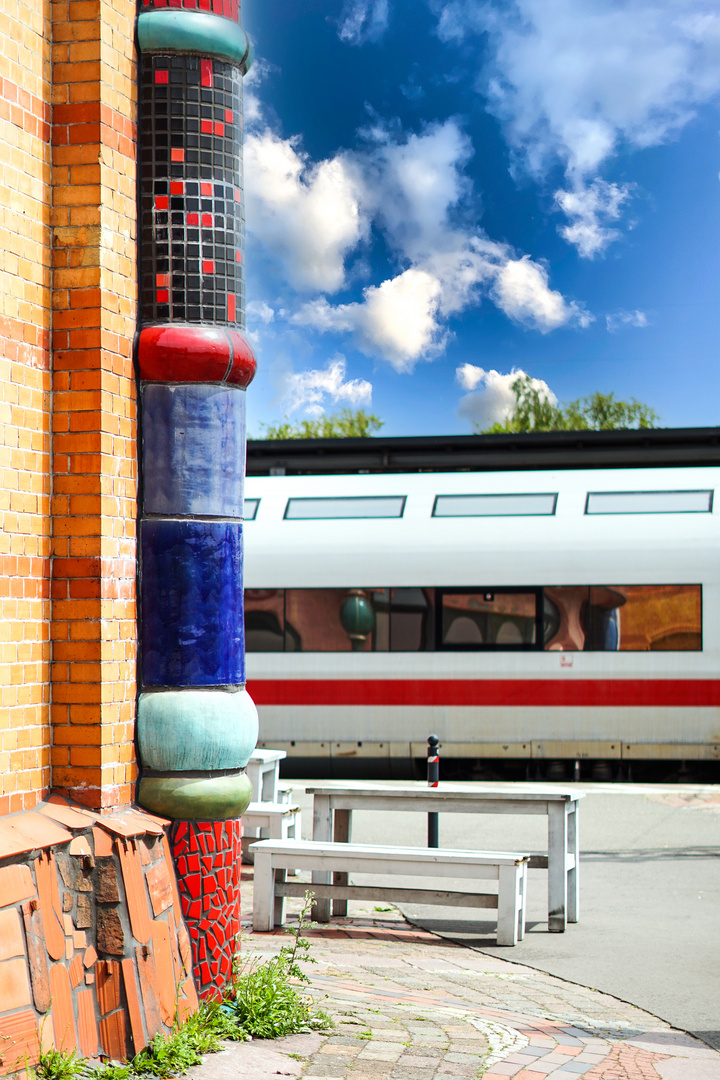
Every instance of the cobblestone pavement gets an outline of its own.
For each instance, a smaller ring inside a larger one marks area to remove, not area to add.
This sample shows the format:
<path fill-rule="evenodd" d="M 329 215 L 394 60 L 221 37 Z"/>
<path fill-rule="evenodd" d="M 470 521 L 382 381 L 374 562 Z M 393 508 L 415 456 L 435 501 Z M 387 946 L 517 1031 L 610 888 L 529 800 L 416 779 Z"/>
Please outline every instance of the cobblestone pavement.
<path fill-rule="evenodd" d="M 272 1050 L 265 1073 L 258 1044 L 242 1044 L 232 1049 L 233 1065 L 228 1075 L 264 1080 L 282 1074 L 317 1080 L 466 1080 L 483 1076 L 483 1080 L 568 1080 L 579 1075 L 594 1080 L 720 1080 L 720 1053 L 629 1003 L 503 959 L 468 949 L 409 926 L 396 911 L 383 911 L 382 916 L 337 920 L 309 931 L 315 963 L 306 969 L 312 981 L 309 991 L 332 1017 L 335 1027 L 325 1036 L 309 1035 L 263 1044 Z M 245 924 L 243 947 L 246 956 L 269 957 L 287 940 L 282 929 L 271 934 L 249 933 L 252 869 L 243 867 Z M 221 1080 L 221 1062 L 210 1058 L 196 1072 L 196 1080 Z"/>

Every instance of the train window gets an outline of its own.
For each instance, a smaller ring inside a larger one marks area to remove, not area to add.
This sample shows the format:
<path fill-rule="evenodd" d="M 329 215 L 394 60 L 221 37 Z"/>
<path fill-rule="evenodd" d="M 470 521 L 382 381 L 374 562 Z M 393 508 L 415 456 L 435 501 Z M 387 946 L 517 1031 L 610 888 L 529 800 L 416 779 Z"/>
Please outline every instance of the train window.
<path fill-rule="evenodd" d="M 260 589 L 247 589 L 245 593 L 245 644 L 247 652 L 276 652 L 285 650 L 284 615 L 284 590 Z"/>
<path fill-rule="evenodd" d="M 389 646 L 391 651 L 407 652 L 422 651 L 433 648 L 433 612 L 432 591 L 419 588 L 396 588 L 391 590 Z"/>
<path fill-rule="evenodd" d="M 548 587 L 544 588 L 544 648 L 549 651 L 655 651 L 659 650 L 698 651 L 702 649 L 702 606 L 701 585 L 648 585 L 642 586 L 574 586 Z"/>
<path fill-rule="evenodd" d="M 541 647 L 541 615 L 540 590 L 491 589 L 437 590 L 437 641 L 440 649 L 481 650 L 487 649 L 506 650 L 531 649 Z"/>
<path fill-rule="evenodd" d="M 285 604 L 286 626 L 291 625 L 297 636 L 297 649 L 306 652 L 367 652 L 375 650 L 376 616 L 372 598 L 376 589 L 289 589 L 285 591 Z"/>
<path fill-rule="evenodd" d="M 689 490 L 685 491 L 604 492 L 595 492 L 587 494 L 586 514 L 623 514 L 712 512 L 713 490 Z"/>
<path fill-rule="evenodd" d="M 617 610 L 617 648 L 621 651 L 702 651 L 702 590 L 700 585 L 652 585 L 648 586 L 619 586 L 614 588 L 615 592 L 623 595 L 623 604 Z"/>
<path fill-rule="evenodd" d="M 380 518 L 401 518 L 403 514 L 406 500 L 406 496 L 377 496 L 373 497 L 293 498 L 288 500 L 284 516 L 286 520 Z"/>
<path fill-rule="evenodd" d="M 471 495 L 440 495 L 436 497 L 433 509 L 432 516 L 439 517 L 492 516 L 529 516 L 554 515 L 557 502 L 557 493 L 549 494 L 493 494 Z"/>
<path fill-rule="evenodd" d="M 244 499 L 244 521 L 250 521 L 256 518 L 259 505 L 260 499 Z"/>

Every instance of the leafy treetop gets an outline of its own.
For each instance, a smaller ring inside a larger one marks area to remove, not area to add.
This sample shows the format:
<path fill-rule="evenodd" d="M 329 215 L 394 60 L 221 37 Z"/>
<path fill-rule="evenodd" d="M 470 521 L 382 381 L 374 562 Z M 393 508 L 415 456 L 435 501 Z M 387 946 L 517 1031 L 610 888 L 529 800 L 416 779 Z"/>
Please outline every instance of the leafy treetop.
<path fill-rule="evenodd" d="M 320 416 L 314 419 L 307 419 L 294 423 L 287 419 L 276 425 L 261 425 L 264 429 L 264 438 L 271 439 L 353 438 L 370 436 L 380 430 L 384 422 L 374 414 L 368 414 L 363 410 L 353 411 L 346 408 L 337 414 Z"/>
<path fill-rule="evenodd" d="M 497 422 L 482 433 L 520 433 L 533 431 L 582 430 L 605 430 L 635 428 L 654 428 L 659 420 L 658 414 L 650 407 L 633 398 L 628 402 L 616 399 L 613 393 L 603 394 L 596 392 L 589 396 L 571 401 L 565 404 L 553 404 L 533 383 L 528 375 L 522 374 L 511 385 L 516 401 L 514 412 L 501 423 Z"/>

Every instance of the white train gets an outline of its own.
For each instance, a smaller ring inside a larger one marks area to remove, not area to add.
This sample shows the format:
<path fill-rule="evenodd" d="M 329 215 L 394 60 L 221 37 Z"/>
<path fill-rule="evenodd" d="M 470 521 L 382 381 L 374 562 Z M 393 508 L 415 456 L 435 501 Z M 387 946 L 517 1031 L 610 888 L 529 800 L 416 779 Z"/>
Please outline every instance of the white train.
<path fill-rule="evenodd" d="M 548 762 L 635 763 L 651 761 L 708 762 L 720 759 L 720 515 L 713 503 L 720 472 L 717 464 L 678 464 L 659 467 L 545 467 L 541 467 L 492 470 L 335 472 L 248 476 L 246 487 L 245 567 L 248 688 L 260 714 L 260 745 L 285 749 L 297 767 L 343 775 L 352 767 L 396 776 L 425 756 L 428 733 L 439 735 L 444 759 L 542 771 Z M 587 453 L 568 451 L 563 461 L 595 466 L 605 441 L 598 436 Z M 307 456 L 313 448 L 285 443 L 281 448 L 291 467 L 294 454 Z M 664 457 L 692 458 L 686 447 Z M 441 465 L 444 440 L 436 440 L 435 454 Z M 251 443 L 250 470 L 259 467 Z M 548 435 L 544 450 L 559 443 Z"/>

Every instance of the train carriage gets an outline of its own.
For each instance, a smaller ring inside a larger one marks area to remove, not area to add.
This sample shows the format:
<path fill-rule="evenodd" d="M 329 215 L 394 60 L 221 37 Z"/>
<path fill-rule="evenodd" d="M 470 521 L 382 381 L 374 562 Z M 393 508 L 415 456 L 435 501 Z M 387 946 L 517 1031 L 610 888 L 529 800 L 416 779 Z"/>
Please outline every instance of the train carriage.
<path fill-rule="evenodd" d="M 250 443 L 246 492 L 245 567 L 248 688 L 260 711 L 260 744 L 286 749 L 297 771 L 401 775 L 424 755 L 428 733 L 439 734 L 444 761 L 545 774 L 547 764 L 586 762 L 582 770 L 622 769 L 644 761 L 707 762 L 720 759 L 719 517 L 714 496 L 720 482 L 717 429 L 691 432 L 586 433 L 570 441 L 563 436 L 457 437 L 452 440 L 351 440 L 342 446 Z"/>

